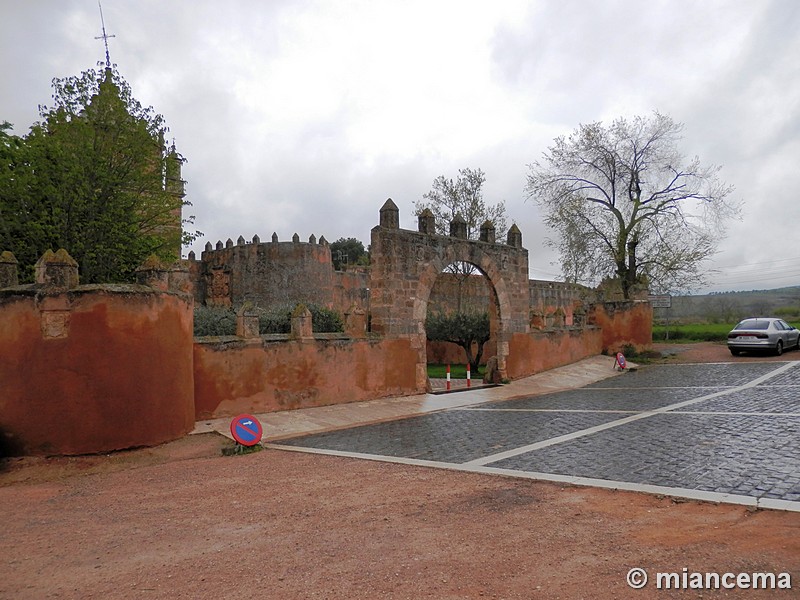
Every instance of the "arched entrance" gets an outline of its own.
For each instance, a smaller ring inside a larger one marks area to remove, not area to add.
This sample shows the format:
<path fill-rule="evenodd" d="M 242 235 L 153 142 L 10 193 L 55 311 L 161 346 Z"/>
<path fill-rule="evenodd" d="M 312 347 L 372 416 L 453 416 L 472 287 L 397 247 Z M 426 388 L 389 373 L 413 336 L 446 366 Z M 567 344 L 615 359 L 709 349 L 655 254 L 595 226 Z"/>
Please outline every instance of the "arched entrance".
<path fill-rule="evenodd" d="M 497 350 L 498 368 L 502 377 L 506 377 L 506 364 L 512 335 L 529 333 L 529 308 L 528 251 L 522 247 L 521 233 L 513 225 L 505 243 L 496 243 L 493 229 L 482 228 L 480 241 L 468 240 L 455 221 L 451 225 L 451 236 L 436 235 L 431 216 L 420 215 L 418 231 L 399 229 L 399 210 L 390 198 L 380 210 L 380 224 L 371 230 L 370 312 L 372 319 L 372 330 L 388 337 L 408 338 L 417 352 L 416 385 L 418 390 L 424 390 L 427 382 L 424 325 L 429 298 L 436 280 L 445 267 L 455 262 L 464 262 L 477 266 L 486 277 L 496 297 L 497 320 Z"/>

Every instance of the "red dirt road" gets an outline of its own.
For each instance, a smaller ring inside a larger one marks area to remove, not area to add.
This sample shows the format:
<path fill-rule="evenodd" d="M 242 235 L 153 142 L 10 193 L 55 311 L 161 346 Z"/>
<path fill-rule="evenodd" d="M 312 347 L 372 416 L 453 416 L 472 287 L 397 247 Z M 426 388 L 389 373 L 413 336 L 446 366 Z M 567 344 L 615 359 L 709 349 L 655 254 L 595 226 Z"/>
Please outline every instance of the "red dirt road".
<path fill-rule="evenodd" d="M 119 599 L 202 598 L 523 598 L 527 599 L 696 598 L 800 598 L 800 513 L 758 510 L 619 492 L 325 456 L 269 450 L 245 456 L 223 457 L 220 452 L 229 442 L 215 435 L 192 436 L 158 448 L 91 457 L 13 460 L 0 477 L 0 599 L 88 598 Z M 790 572 L 792 590 L 657 590 L 652 583 L 642 590 L 628 588 L 625 575 L 635 566 L 654 572 Z M 693 347 L 670 361 L 683 360 Z M 800 351 L 783 357 L 800 360 Z"/>

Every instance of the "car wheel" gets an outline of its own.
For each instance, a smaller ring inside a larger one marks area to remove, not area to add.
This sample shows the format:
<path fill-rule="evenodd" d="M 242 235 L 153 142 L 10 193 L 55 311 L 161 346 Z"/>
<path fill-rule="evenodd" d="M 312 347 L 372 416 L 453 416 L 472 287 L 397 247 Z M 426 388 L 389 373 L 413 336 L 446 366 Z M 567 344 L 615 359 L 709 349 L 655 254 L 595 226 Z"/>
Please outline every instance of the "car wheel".
<path fill-rule="evenodd" d="M 741 353 L 740 352 L 738 349 L 730 348 L 730 352 L 733 356 L 737 356 Z"/>
<path fill-rule="evenodd" d="M 782 340 L 778 340 L 775 350 L 776 355 L 778 356 L 782 355 L 783 351 L 783 344 Z"/>

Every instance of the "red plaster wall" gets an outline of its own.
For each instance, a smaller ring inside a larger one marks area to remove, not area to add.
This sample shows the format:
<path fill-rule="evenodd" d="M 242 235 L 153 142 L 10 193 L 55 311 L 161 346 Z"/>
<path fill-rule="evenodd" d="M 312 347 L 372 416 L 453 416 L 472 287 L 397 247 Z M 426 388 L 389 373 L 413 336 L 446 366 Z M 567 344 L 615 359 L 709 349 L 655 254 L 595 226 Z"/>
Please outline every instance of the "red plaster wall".
<path fill-rule="evenodd" d="M 648 301 L 621 301 L 619 302 L 608 302 L 595 305 L 590 316 L 590 322 L 602 329 L 602 349 L 610 354 L 622 350 L 627 344 L 640 348 L 649 347 L 652 343 L 652 327 L 653 309 Z"/>
<path fill-rule="evenodd" d="M 0 300 L 0 434 L 5 435 L 5 445 L 20 454 L 82 454 L 153 445 L 181 437 L 194 427 L 192 359 L 192 301 L 186 297 L 150 291 L 140 286 L 87 286 L 56 296 L 42 297 L 5 293 Z M 67 337 L 45 339 L 42 330 L 40 308 L 55 307 L 68 308 Z"/>
<path fill-rule="evenodd" d="M 514 334 L 509 344 L 509 353 L 507 359 L 507 370 L 509 378 L 514 379 L 527 376 L 560 366 L 566 365 L 600 353 L 603 333 L 594 326 L 580 329 L 568 329 L 543 332 L 532 332 L 528 334 Z"/>
<path fill-rule="evenodd" d="M 416 352 L 408 339 L 375 340 L 325 339 L 294 340 L 273 342 L 259 339 L 250 342 L 240 341 L 223 343 L 198 340 L 194 345 L 196 419 L 200 420 L 215 417 L 234 416 L 241 413 L 257 413 L 359 401 L 382 397 L 416 394 L 415 383 Z"/>

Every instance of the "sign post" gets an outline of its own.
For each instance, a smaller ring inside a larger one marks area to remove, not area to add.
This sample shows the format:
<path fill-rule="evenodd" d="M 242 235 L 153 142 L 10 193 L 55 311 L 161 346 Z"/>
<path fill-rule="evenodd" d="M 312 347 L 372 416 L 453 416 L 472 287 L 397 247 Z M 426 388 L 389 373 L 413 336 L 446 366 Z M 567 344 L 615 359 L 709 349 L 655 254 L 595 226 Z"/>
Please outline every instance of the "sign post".
<path fill-rule="evenodd" d="M 669 341 L 669 319 L 670 315 L 669 310 L 671 307 L 671 295 L 666 294 L 664 295 L 649 295 L 648 299 L 651 304 L 652 308 L 662 308 L 667 309 L 666 314 L 666 332 L 665 339 Z"/>
<path fill-rule="evenodd" d="M 247 414 L 243 414 L 234 418 L 231 423 L 230 430 L 233 437 L 236 442 L 244 446 L 254 446 L 260 442 L 263 434 L 263 430 L 259 421 L 253 416 Z"/>

